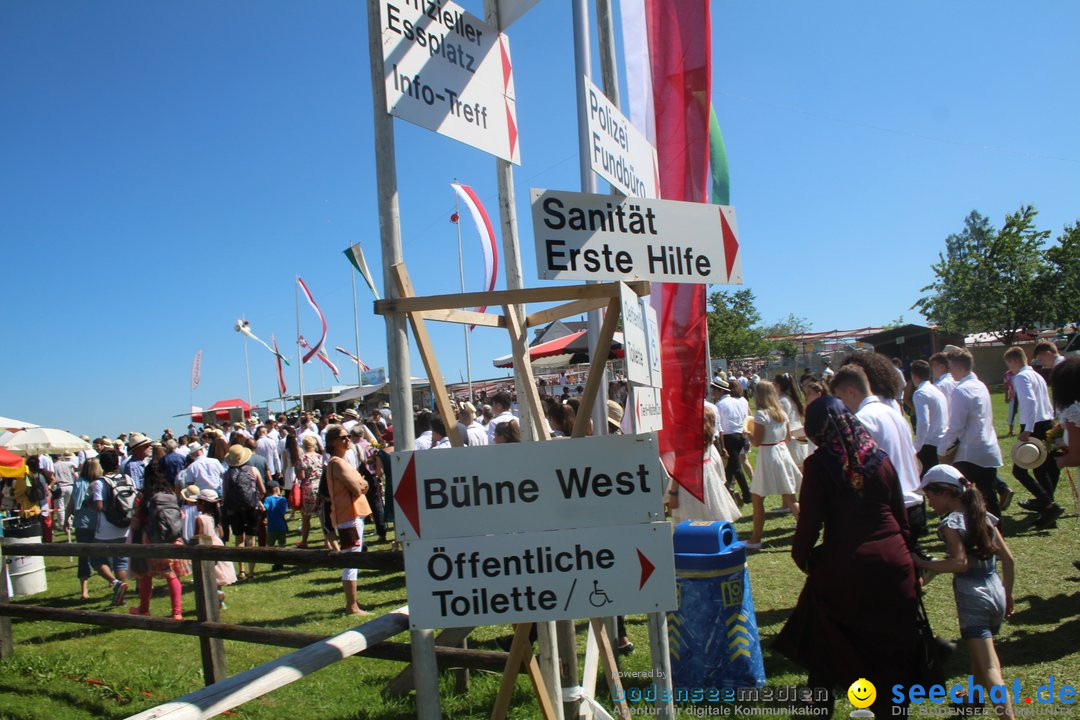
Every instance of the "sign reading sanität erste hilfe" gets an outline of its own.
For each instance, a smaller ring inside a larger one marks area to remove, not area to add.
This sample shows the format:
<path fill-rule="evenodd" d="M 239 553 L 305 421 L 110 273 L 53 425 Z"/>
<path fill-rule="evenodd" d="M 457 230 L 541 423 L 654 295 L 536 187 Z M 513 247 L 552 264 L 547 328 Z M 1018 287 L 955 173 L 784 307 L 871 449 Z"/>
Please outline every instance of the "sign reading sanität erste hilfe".
<path fill-rule="evenodd" d="M 514 86 L 508 37 L 449 0 L 381 0 L 380 5 L 387 111 L 393 115 L 517 164 L 520 160 Z"/>
<path fill-rule="evenodd" d="M 399 452 L 393 454 L 394 494 L 399 539 L 435 539 L 497 533 L 566 529 L 608 524 L 646 523 L 663 519 L 665 479 L 654 437 L 647 435 L 610 435 L 536 443 L 515 443 L 459 448 Z"/>
<path fill-rule="evenodd" d="M 410 625 L 415 628 L 446 628 L 529 621 L 543 621 L 666 611 L 676 608 L 672 530 L 668 521 L 547 531 L 405 541 L 405 559 Z"/>
<path fill-rule="evenodd" d="M 611 196 L 537 189 L 531 191 L 534 238 L 539 278 L 552 280 L 647 281 L 707 284 L 741 284 L 742 278 L 737 226 L 734 208 L 730 206 L 639 198 L 619 199 Z"/>

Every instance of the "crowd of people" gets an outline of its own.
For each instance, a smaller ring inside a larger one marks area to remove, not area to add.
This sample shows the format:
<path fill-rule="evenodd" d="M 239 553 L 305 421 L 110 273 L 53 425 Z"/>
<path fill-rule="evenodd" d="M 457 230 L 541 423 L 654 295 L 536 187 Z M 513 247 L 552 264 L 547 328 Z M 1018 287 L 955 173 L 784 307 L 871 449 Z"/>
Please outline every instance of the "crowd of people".
<path fill-rule="evenodd" d="M 971 352 L 949 345 L 943 351 L 912 363 L 906 376 L 899 362 L 875 352 L 855 352 L 834 371 L 827 363 L 822 375 L 806 372 L 796 381 L 787 373 L 756 382 L 753 416 L 740 384 L 719 373 L 711 382 L 714 404 L 706 401 L 706 416 L 718 419 L 710 451 L 719 456 L 705 476 L 704 500 L 687 519 L 735 520 L 738 508 L 749 495 L 755 513 L 747 550 L 761 549 L 765 497 L 776 494 L 797 520 L 790 552 L 808 579 L 793 613 L 777 640 L 775 648 L 807 669 L 809 686 L 845 688 L 860 677 L 882 685 L 945 682 L 927 658 L 937 657 L 943 643 L 932 634 L 921 603 L 922 586 L 938 573 L 951 573 L 961 635 L 968 647 L 975 681 L 987 688 L 1004 682 L 992 639 L 1012 610 L 1015 563 L 1001 528 L 1002 513 L 1010 507 L 1014 493 L 998 474 L 1004 463 L 994 424 L 989 389 L 975 373 Z M 1036 530 L 1053 530 L 1064 509 L 1055 500 L 1061 468 L 1080 465 L 1080 357 L 1064 359 L 1050 341 L 1036 345 L 1034 367 L 1021 346 L 1005 350 L 1020 429 L 1012 459 L 1012 475 L 1032 496 L 1018 503 Z M 947 554 L 933 559 L 921 544 L 929 532 L 927 506 L 940 517 L 936 532 Z M 879 692 L 873 710 L 890 716 L 892 697 Z M 999 716 L 1013 716 L 1006 698 L 994 709 Z M 748 448 L 757 447 L 755 467 L 747 468 Z M 687 502 L 674 487 L 671 500 L 681 508 Z M 968 699 L 981 706 L 985 695 Z"/>

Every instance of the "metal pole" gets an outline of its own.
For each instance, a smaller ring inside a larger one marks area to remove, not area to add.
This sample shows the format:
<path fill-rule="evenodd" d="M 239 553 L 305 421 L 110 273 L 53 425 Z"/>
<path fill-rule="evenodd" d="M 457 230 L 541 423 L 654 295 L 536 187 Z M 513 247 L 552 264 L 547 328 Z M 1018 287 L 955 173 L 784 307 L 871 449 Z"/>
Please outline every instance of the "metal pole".
<path fill-rule="evenodd" d="M 253 406 L 252 397 L 250 368 L 247 341 L 247 337 L 242 333 L 245 367 L 248 404 Z M 242 316 L 242 322 L 244 319 Z"/>
<path fill-rule="evenodd" d="M 399 296 L 392 266 L 403 261 L 397 184 L 393 121 L 387 110 L 380 13 L 380 0 L 368 0 L 369 61 L 373 99 L 373 118 L 381 249 L 383 262 L 385 295 L 390 298 Z M 412 450 L 416 446 L 412 418 L 412 386 L 406 322 L 402 313 L 390 313 L 385 316 L 391 412 L 395 431 L 395 450 Z M 428 629 L 411 630 L 411 650 L 416 698 L 416 716 L 418 720 L 441 720 L 437 665 L 435 655 L 434 631 Z"/>
<path fill-rule="evenodd" d="M 463 265 L 463 257 L 462 238 L 461 238 L 459 206 L 456 191 L 455 193 L 455 207 L 454 211 L 457 240 L 459 255 L 459 271 L 460 289 L 463 294 L 465 291 L 465 287 Z M 470 349 L 469 326 L 463 325 L 467 372 L 469 400 L 472 401 L 473 391 L 471 365 L 471 354 Z"/>
<path fill-rule="evenodd" d="M 356 356 L 358 360 L 356 364 L 358 383 L 358 387 L 363 386 L 362 377 L 362 372 L 359 361 L 360 355 L 358 316 L 357 299 L 355 278 L 356 272 L 350 266 L 349 271 L 352 284 L 352 295 L 354 314 L 354 328 L 355 338 Z"/>
<path fill-rule="evenodd" d="M 299 295 L 299 288 L 298 277 L 294 277 L 294 299 L 296 318 L 296 332 L 297 360 L 299 380 L 299 393 L 300 401 L 299 410 L 301 414 L 304 410 L 304 393 L 303 370 L 303 350 L 300 344 L 300 332 Z"/>
<path fill-rule="evenodd" d="M 580 179 L 582 192 L 595 194 L 597 190 L 596 179 L 591 167 L 587 109 L 582 99 L 585 93 L 585 78 L 591 78 L 590 32 L 587 0 L 573 0 L 573 19 L 575 62 L 575 81 L 577 94 Z M 607 434 L 607 375 L 606 365 L 592 412 L 593 435 Z M 598 309 L 587 314 L 587 334 L 590 359 L 598 352 L 609 353 L 609 348 L 597 348 L 596 344 L 603 319 Z"/>

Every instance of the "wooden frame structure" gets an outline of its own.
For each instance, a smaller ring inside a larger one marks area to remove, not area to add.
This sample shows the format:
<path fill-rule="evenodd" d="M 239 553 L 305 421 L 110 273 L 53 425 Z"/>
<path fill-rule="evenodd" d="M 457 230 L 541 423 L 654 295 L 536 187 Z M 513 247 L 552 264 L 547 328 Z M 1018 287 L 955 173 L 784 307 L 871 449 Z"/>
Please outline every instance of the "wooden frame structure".
<path fill-rule="evenodd" d="M 389 268 L 398 290 L 398 297 L 375 301 L 374 312 L 380 315 L 403 313 L 408 318 L 441 416 L 446 420 L 451 446 L 462 447 L 456 424 L 449 422 L 455 415 L 426 325 L 427 320 L 506 329 L 509 334 L 515 360 L 514 371 L 527 396 L 519 399 L 523 412 L 527 412 L 541 442 L 550 438 L 529 357 L 527 332 L 529 328 L 601 308 L 607 309 L 594 347 L 603 348 L 610 346 L 621 312 L 622 282 L 424 296 L 416 296 L 405 263 L 396 263 Z M 514 626 L 514 637 L 491 718 L 497 720 L 505 719 L 517 675 L 524 670 L 530 679 L 544 719 L 553 720 L 557 717 L 528 637 L 534 623 L 521 623 Z M 602 665 L 609 688 L 614 690 L 618 682 L 618 670 L 611 639 L 601 618 L 591 618 L 586 667 L 587 686 L 594 686 L 598 660 Z M 588 377 L 571 436 L 577 438 L 585 437 L 604 374 L 607 353 L 596 352 L 591 359 Z M 557 306 L 526 315 L 522 324 L 513 306 L 540 302 L 561 302 Z M 477 305 L 502 306 L 504 314 L 482 313 L 462 309 Z M 626 283 L 639 296 L 650 293 L 649 282 Z M 624 699 L 616 702 L 618 712 L 627 717 L 630 711 Z"/>

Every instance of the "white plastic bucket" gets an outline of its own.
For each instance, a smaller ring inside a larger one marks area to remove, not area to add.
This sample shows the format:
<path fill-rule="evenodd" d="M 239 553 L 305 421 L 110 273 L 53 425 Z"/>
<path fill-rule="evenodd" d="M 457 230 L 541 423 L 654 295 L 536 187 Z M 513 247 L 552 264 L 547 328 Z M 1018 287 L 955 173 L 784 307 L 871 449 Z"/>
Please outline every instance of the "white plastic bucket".
<path fill-rule="evenodd" d="M 44 557 L 40 556 L 20 556 L 9 554 L 14 551 L 13 546 L 20 544 L 34 544 L 42 542 L 41 535 L 24 538 L 4 537 L 4 554 L 11 585 L 11 592 L 13 597 L 23 597 L 47 591 L 47 586 Z"/>

